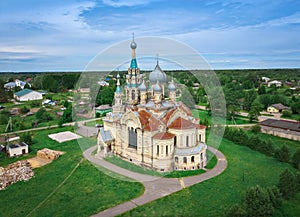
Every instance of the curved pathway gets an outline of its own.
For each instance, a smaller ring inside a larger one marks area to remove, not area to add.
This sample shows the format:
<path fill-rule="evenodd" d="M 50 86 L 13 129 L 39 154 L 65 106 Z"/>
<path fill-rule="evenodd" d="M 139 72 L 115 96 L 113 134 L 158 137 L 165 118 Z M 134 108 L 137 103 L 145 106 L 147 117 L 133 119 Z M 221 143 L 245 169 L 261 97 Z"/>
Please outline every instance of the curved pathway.
<path fill-rule="evenodd" d="M 142 205 L 163 197 L 169 195 L 182 189 L 204 181 L 214 177 L 222 173 L 226 169 L 227 165 L 227 161 L 225 157 L 221 152 L 214 148 L 208 146 L 208 150 L 215 154 L 217 158 L 217 165 L 212 169 L 202 174 L 194 176 L 179 178 L 164 178 L 136 173 L 117 166 L 104 160 L 101 158 L 94 158 L 91 154 L 98 146 L 94 146 L 83 152 L 84 157 L 92 163 L 105 168 L 116 173 L 130 178 L 142 183 L 144 185 L 145 189 L 144 193 L 141 196 L 116 206 L 103 211 L 93 216 L 98 217 L 109 217 L 116 216 Z"/>

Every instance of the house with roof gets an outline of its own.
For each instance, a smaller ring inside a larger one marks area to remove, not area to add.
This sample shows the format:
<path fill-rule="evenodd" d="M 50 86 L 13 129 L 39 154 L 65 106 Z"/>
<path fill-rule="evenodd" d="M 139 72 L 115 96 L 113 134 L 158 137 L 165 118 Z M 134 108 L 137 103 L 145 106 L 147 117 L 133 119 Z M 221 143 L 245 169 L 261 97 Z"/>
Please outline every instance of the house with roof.
<path fill-rule="evenodd" d="M 25 85 L 28 84 L 30 88 L 31 86 L 32 85 L 28 83 L 20 80 L 18 79 L 17 79 L 13 82 L 9 82 L 5 84 L 4 83 L 4 88 L 12 90 L 10 89 L 13 89 L 15 87 L 21 87 L 19 88 L 24 89 Z"/>
<path fill-rule="evenodd" d="M 261 125 L 261 132 L 289 139 L 300 141 L 300 123 L 295 121 L 282 120 L 272 119 L 267 119 L 259 123 L 260 127 Z"/>
<path fill-rule="evenodd" d="M 290 110 L 290 107 L 285 106 L 280 103 L 276 104 L 273 104 L 269 106 L 268 105 L 267 112 L 274 113 L 280 113 L 285 110 Z"/>
<path fill-rule="evenodd" d="M 277 87 L 281 87 L 282 86 L 282 82 L 276 80 L 268 82 L 267 86 L 270 87 L 273 85 L 275 85 Z"/>
<path fill-rule="evenodd" d="M 176 93 L 177 87 L 173 80 L 168 82 L 166 74 L 160 67 L 158 60 L 154 69 L 149 75 L 148 86 L 143 79 L 143 75 L 138 67 L 135 53 L 136 45 L 133 39 L 130 45 L 132 52 L 132 59 L 126 75 L 126 83 L 123 90 L 120 84 L 120 75 L 117 76 L 117 85 L 112 112 L 107 114 L 103 121 L 105 126 L 99 129 L 98 137 L 98 153 L 102 152 L 114 154 L 136 164 L 162 172 L 166 171 L 181 170 L 192 170 L 204 168 L 206 164 L 206 154 L 207 146 L 205 142 L 205 135 L 206 127 L 199 124 L 199 119 L 193 117 L 190 109 L 182 102 L 176 100 Z M 125 94 L 125 99 L 122 98 Z"/>
<path fill-rule="evenodd" d="M 7 145 L 6 151 L 7 149 L 7 155 L 10 157 L 20 156 L 21 155 L 28 154 L 29 148 L 28 150 L 28 145 L 26 143 L 23 142 L 19 143 L 14 143 Z"/>
<path fill-rule="evenodd" d="M 95 108 L 96 113 L 100 113 L 102 115 L 112 111 L 112 107 L 108 104 L 104 104 L 106 105 L 101 105 Z"/>
<path fill-rule="evenodd" d="M 43 97 L 41 93 L 30 89 L 24 89 L 15 93 L 14 94 L 14 98 L 19 101 L 26 101 L 39 100 L 43 99 Z"/>

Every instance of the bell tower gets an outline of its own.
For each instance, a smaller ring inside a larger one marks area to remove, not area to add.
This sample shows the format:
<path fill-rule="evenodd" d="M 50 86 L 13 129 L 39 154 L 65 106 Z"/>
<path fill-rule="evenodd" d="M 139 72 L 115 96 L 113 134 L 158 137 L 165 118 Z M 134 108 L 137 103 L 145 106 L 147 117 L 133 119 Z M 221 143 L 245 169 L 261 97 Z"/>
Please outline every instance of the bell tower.
<path fill-rule="evenodd" d="M 138 67 L 136 57 L 136 51 L 137 45 L 134 39 L 134 32 L 133 34 L 133 38 L 131 44 L 130 42 L 130 46 L 132 50 L 132 60 L 131 58 L 130 66 L 126 75 L 126 84 L 125 88 L 126 98 L 126 103 L 131 105 L 139 103 L 138 102 L 139 97 L 139 93 L 138 86 L 141 84 L 142 80 L 142 75 L 140 74 L 140 70 Z"/>

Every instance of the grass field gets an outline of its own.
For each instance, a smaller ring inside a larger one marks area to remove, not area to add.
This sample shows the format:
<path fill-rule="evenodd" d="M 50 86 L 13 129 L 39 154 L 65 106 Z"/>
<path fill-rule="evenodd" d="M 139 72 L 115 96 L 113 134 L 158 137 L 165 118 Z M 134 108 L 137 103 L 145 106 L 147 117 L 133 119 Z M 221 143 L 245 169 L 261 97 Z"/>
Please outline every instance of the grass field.
<path fill-rule="evenodd" d="M 245 192 L 248 187 L 257 185 L 266 186 L 277 185 L 279 178 L 279 174 L 286 168 L 293 169 L 289 164 L 277 162 L 274 158 L 266 156 L 243 146 L 239 146 L 227 140 L 223 140 L 220 149 L 226 156 L 228 161 L 228 168 L 220 175 L 214 178 L 185 189 L 181 191 L 137 208 L 122 215 L 123 216 L 204 216 L 224 216 L 227 209 L 235 203 L 240 203 L 241 197 Z M 277 216 L 297 216 L 296 213 L 300 214 L 300 209 L 299 204 L 300 200 L 299 195 L 295 200 L 283 203 L 283 212 L 287 215 L 280 215 L 277 212 Z M 244 182 L 243 180 L 244 173 Z"/>
<path fill-rule="evenodd" d="M 209 115 L 208 111 L 205 110 L 195 109 L 193 111 L 192 109 L 193 116 L 196 117 L 200 118 L 200 120 L 202 120 L 207 119 L 210 124 L 211 122 L 212 117 L 213 116 Z M 226 119 L 226 123 L 227 125 L 234 124 L 250 124 L 254 122 L 250 122 L 248 118 L 242 116 L 236 115 L 235 117 L 235 121 L 233 122 L 230 120 Z M 198 116 L 197 114 L 198 112 Z"/>
<path fill-rule="evenodd" d="M 66 152 L 64 155 L 50 164 L 34 170 L 36 176 L 27 182 L 19 182 L 10 186 L 5 190 L 0 192 L 0 216 L 11 216 L 15 217 L 22 216 L 89 216 L 105 209 L 136 197 L 142 193 L 144 189 L 141 184 L 134 182 L 125 182 L 108 176 L 101 172 L 86 160 L 82 156 L 82 152 L 76 140 L 59 144 L 47 137 L 48 134 L 58 132 L 69 128 L 56 128 L 58 129 L 47 130 L 36 132 L 34 139 L 37 142 L 31 147 L 33 156 L 37 150 L 45 147 Z M 86 148 L 93 143 L 86 140 Z M 10 160 L 6 159 L 3 163 L 6 164 Z M 18 160 L 16 157 L 12 159 Z"/>

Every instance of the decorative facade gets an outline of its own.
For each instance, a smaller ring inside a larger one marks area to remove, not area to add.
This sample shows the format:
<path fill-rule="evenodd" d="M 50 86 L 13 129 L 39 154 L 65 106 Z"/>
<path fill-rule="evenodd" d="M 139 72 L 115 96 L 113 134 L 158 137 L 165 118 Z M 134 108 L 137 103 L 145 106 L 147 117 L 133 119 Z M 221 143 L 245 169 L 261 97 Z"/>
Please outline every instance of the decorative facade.
<path fill-rule="evenodd" d="M 160 171 L 185 170 L 191 170 L 203 168 L 206 164 L 206 152 L 207 146 L 205 143 L 205 126 L 199 125 L 199 119 L 193 117 L 191 111 L 184 103 L 176 101 L 176 85 L 172 79 L 168 84 L 166 75 L 160 67 L 158 60 L 154 69 L 149 75 L 149 80 L 145 81 L 144 75 L 141 73 L 136 60 L 136 51 L 137 45 L 133 39 L 130 45 L 132 52 L 132 59 L 126 75 L 126 82 L 123 93 L 120 83 L 120 75 L 117 76 L 117 87 L 115 92 L 114 105 L 111 113 L 108 113 L 104 119 L 104 127 L 99 129 L 98 138 L 98 152 L 104 152 L 104 154 L 112 153 L 136 164 L 140 165 Z"/>

